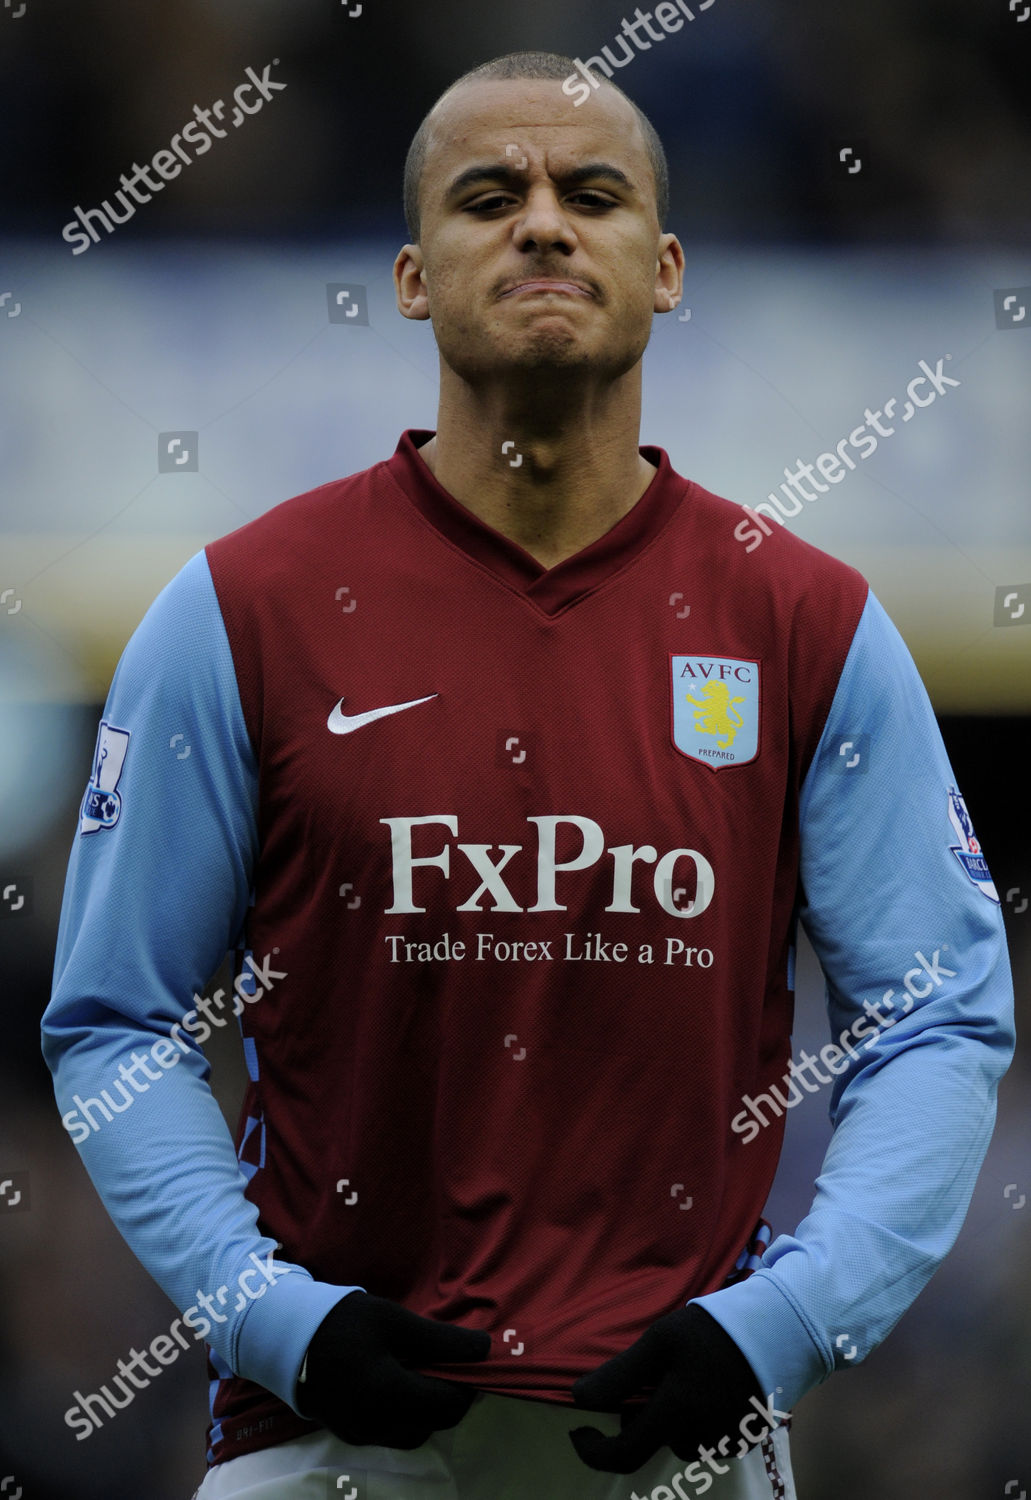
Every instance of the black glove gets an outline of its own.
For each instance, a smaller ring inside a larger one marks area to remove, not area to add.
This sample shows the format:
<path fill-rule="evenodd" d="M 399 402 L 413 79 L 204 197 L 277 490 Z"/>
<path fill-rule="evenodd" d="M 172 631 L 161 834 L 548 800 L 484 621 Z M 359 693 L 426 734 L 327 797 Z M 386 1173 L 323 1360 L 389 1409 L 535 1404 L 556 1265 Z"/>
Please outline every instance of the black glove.
<path fill-rule="evenodd" d="M 357 1290 L 337 1303 L 319 1326 L 308 1347 L 304 1380 L 296 1387 L 302 1415 L 320 1422 L 344 1442 L 356 1445 L 374 1444 L 403 1449 L 417 1449 L 435 1430 L 454 1427 L 467 1412 L 476 1394 L 476 1388 L 413 1372 L 404 1366 L 485 1360 L 491 1346 L 490 1334 L 424 1318 L 395 1302 Z"/>
<path fill-rule="evenodd" d="M 733 1340 L 705 1310 L 693 1303 L 658 1319 L 634 1344 L 579 1379 L 571 1386 L 575 1404 L 599 1411 L 618 1411 L 625 1401 L 646 1386 L 656 1388 L 644 1406 L 621 1412 L 622 1431 L 608 1438 L 595 1428 L 581 1426 L 568 1434 L 580 1458 L 589 1467 L 611 1473 L 634 1474 L 665 1445 L 681 1460 L 697 1459 L 699 1446 L 719 1451 L 721 1457 L 740 1457 L 761 1439 L 766 1403 L 753 1371 Z M 741 1436 L 740 1422 L 750 1412 L 754 1416 L 748 1427 L 759 1431 L 756 1437 Z"/>

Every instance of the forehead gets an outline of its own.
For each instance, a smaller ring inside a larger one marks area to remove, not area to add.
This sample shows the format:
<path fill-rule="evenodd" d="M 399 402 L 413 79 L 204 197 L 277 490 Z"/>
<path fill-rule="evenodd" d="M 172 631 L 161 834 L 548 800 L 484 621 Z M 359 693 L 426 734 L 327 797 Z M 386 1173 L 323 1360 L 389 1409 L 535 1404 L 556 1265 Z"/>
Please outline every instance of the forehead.
<path fill-rule="evenodd" d="M 442 100 L 431 114 L 425 162 L 425 180 L 440 193 L 455 174 L 475 161 L 518 160 L 516 152 L 505 152 L 509 144 L 547 151 L 550 162 L 565 167 L 600 157 L 622 167 L 642 193 L 650 183 L 648 153 L 636 114 L 628 100 L 611 88 L 603 85 L 579 108 L 564 91 L 560 80 L 473 80 Z"/>

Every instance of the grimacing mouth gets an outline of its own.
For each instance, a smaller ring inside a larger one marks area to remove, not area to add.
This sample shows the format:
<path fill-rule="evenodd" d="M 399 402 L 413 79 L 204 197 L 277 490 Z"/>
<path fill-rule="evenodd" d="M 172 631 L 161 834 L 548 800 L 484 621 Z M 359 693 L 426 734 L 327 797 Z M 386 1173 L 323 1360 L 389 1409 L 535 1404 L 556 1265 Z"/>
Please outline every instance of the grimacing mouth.
<path fill-rule="evenodd" d="M 570 289 L 595 299 L 596 293 L 591 285 L 579 278 L 560 276 L 535 275 L 526 276 L 504 288 L 499 294 L 499 299 L 525 287 L 539 287 L 542 292 L 548 289 L 546 284 L 551 283 L 556 292 L 566 291 L 566 294 L 573 294 Z"/>

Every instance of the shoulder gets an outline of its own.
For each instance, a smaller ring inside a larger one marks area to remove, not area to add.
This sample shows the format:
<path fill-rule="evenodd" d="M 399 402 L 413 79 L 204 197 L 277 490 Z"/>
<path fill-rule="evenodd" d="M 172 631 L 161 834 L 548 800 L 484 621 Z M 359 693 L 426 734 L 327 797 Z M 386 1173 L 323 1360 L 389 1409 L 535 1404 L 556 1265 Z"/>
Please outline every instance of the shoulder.
<path fill-rule="evenodd" d="M 216 588 L 235 578 L 270 583 L 297 558 L 320 550 L 329 536 L 360 522 L 363 503 L 383 485 L 382 462 L 353 475 L 336 479 L 279 503 L 253 520 L 207 545 L 204 550 Z"/>
<path fill-rule="evenodd" d="M 705 565 L 715 573 L 721 592 L 736 593 L 743 609 L 765 613 L 771 621 L 796 630 L 830 632 L 843 641 L 850 641 L 863 613 L 869 593 L 869 583 L 857 569 L 796 536 L 786 528 L 741 505 L 710 492 L 695 481 L 686 481 L 689 487 L 683 509 L 692 535 L 703 541 Z"/>
<path fill-rule="evenodd" d="M 691 494 L 688 501 L 700 523 L 720 550 L 721 560 L 734 571 L 773 583 L 787 583 L 793 578 L 804 587 L 820 579 L 834 579 L 841 585 L 866 590 L 866 581 L 856 569 L 800 538 L 781 523 L 773 522 L 750 508 L 712 493 L 694 481 L 690 481 Z"/>

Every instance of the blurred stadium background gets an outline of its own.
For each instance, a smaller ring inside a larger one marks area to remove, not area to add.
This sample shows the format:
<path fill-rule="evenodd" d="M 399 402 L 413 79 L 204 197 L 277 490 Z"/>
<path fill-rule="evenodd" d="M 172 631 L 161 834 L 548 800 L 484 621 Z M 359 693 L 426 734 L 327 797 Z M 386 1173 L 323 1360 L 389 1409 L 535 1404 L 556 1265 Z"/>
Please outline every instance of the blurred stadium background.
<path fill-rule="evenodd" d="M 430 325 L 405 322 L 394 307 L 390 264 L 405 238 L 400 179 L 409 138 L 438 93 L 470 66 L 502 53 L 536 47 L 586 59 L 614 40 L 631 8 L 583 0 L 498 11 L 462 0 L 441 7 L 320 0 L 182 0 L 143 10 L 112 0 L 5 0 L 0 16 L 0 964 L 5 1026 L 0 1053 L 0 1177 L 21 1184 L 21 1203 L 0 1210 L 0 1485 L 31 1500 L 185 1500 L 202 1474 L 207 1387 L 199 1347 L 84 1445 L 62 1421 L 74 1390 L 95 1391 L 122 1358 L 166 1329 L 175 1312 L 113 1230 L 58 1120 L 37 1034 L 49 987 L 64 875 L 103 701 L 121 649 L 155 595 L 197 549 L 287 497 L 390 456 L 404 427 L 435 427 L 437 362 Z M 762 502 L 791 468 L 835 446 L 929 364 L 958 381 L 788 525 L 865 573 L 918 660 L 1004 903 L 1021 1015 L 1027 1019 L 1031 942 L 1028 770 L 1031 739 L 1031 263 L 1031 5 L 1019 0 L 873 0 L 839 9 L 808 0 L 720 0 L 615 75 L 663 135 L 671 167 L 671 218 L 688 256 L 685 306 L 656 322 L 646 363 L 642 441 L 665 447 L 678 471 L 741 503 Z M 864 1364 L 811 1393 L 795 1415 L 795 1464 L 800 1500 L 1004 1500 L 1031 1491 L 1026 1399 L 1031 1383 L 1031 1127 L 1027 1061 L 1019 1056 L 1002 1088 L 998 1129 L 956 1250 L 888 1342 Z M 73 255 L 61 226 L 114 193 L 120 175 L 166 146 L 185 121 L 271 62 L 284 89 L 86 253 Z M 776 1229 L 792 1229 L 807 1209 L 829 1130 L 820 1096 L 793 1110 L 771 1210 Z M 827 1040 L 819 975 L 810 954 L 800 966 L 797 1048 Z M 212 1052 L 216 1090 L 234 1124 L 240 1061 L 227 1046 Z M 330 322 L 329 284 L 364 295 L 368 321 Z M 159 472 L 159 444 L 180 433 L 179 471 Z"/>

